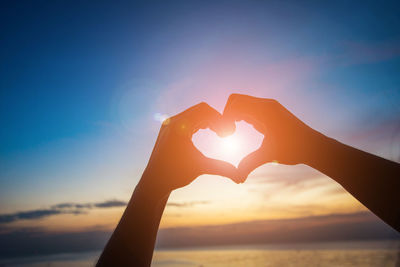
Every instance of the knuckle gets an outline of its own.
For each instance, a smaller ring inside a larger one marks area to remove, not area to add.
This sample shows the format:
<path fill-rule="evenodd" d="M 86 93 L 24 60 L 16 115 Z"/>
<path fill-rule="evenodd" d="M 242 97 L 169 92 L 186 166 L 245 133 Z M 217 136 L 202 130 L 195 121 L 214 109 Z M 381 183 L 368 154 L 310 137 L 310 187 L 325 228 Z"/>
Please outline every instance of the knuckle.
<path fill-rule="evenodd" d="M 198 104 L 201 106 L 207 106 L 209 105 L 205 102 L 203 101 Z"/>
<path fill-rule="evenodd" d="M 231 94 L 230 94 L 229 98 L 234 98 L 240 95 L 237 93 L 233 93 Z"/>
<path fill-rule="evenodd" d="M 232 102 L 240 96 L 239 94 L 235 93 L 231 94 L 228 98 L 228 102 Z"/>
<path fill-rule="evenodd" d="M 197 105 L 198 108 L 202 109 L 209 108 L 209 105 L 205 102 L 203 101 L 198 104 Z"/>
<path fill-rule="evenodd" d="M 272 106 L 273 107 L 279 107 L 281 104 L 275 99 L 266 99 L 268 104 Z"/>

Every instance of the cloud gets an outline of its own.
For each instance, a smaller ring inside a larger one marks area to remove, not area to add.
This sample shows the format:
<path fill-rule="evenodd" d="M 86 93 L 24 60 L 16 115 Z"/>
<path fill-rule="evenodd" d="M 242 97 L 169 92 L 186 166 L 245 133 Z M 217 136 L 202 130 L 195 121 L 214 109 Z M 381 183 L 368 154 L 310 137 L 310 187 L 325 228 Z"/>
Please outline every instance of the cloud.
<path fill-rule="evenodd" d="M 287 167 L 286 165 L 280 165 L 267 164 L 262 167 L 262 171 L 257 171 L 251 174 L 248 182 L 259 184 L 260 183 L 267 183 L 272 184 L 276 183 L 280 184 L 282 183 L 288 186 L 295 185 L 307 180 L 312 180 L 325 175 L 309 167 L 300 165 Z"/>
<path fill-rule="evenodd" d="M 123 201 L 115 200 L 109 200 L 111 201 L 107 201 L 99 203 L 95 203 L 94 206 L 98 208 L 102 208 L 119 207 L 123 207 L 127 205 L 127 202 Z"/>
<path fill-rule="evenodd" d="M 251 174 L 246 182 L 250 185 L 249 191 L 258 191 L 262 190 L 263 195 L 270 197 L 273 195 L 278 194 L 283 190 L 293 192 L 291 193 L 303 192 L 317 188 L 317 187 L 332 186 L 332 181 L 323 174 L 306 166 L 292 166 L 288 169 L 286 165 L 274 165 L 268 164 Z M 267 189 L 263 187 L 267 185 Z"/>
<path fill-rule="evenodd" d="M 95 203 L 63 203 L 57 204 L 52 206 L 52 209 L 69 209 L 67 208 L 84 209 L 103 208 L 119 207 L 126 206 L 128 202 L 117 200 L 109 200 L 107 201 Z"/>
<path fill-rule="evenodd" d="M 59 233 L 49 232 L 40 228 L 19 228 L 6 232 L 0 233 L 0 259 L 11 258 L 15 258 L 29 256 L 34 256 L 50 254 L 65 253 L 71 253 L 88 251 L 99 250 L 104 247 L 111 234 L 111 231 L 106 231 L 92 230 L 80 232 L 63 232 Z M 0 265 L 2 265 L 1 260 Z"/>
<path fill-rule="evenodd" d="M 400 239 L 400 234 L 391 228 L 370 212 L 357 212 L 348 214 L 334 214 L 319 216 L 312 216 L 290 219 L 260 220 L 222 225 L 214 225 L 191 227 L 181 227 L 160 229 L 157 246 L 165 248 L 172 247 L 183 247 L 225 245 L 266 244 L 272 244 L 314 242 L 355 240 L 383 240 Z"/>
<path fill-rule="evenodd" d="M 373 42 L 345 42 L 343 45 L 343 51 L 341 55 L 336 58 L 341 64 L 348 65 L 360 64 L 373 63 L 392 59 L 400 57 L 400 40 L 387 40 L 387 41 L 371 43 Z"/>
<path fill-rule="evenodd" d="M 269 244 L 279 246 L 283 244 L 291 244 L 301 249 L 307 247 L 307 242 L 311 246 L 312 242 L 339 241 L 385 240 L 388 247 L 395 242 L 389 240 L 400 240 L 400 235 L 370 212 L 358 212 L 347 214 L 333 214 L 321 216 L 309 216 L 300 218 L 250 221 L 231 224 L 167 228 L 160 229 L 157 244 L 157 248 L 193 247 L 200 246 Z M 112 232 L 95 229 L 90 229 L 79 232 L 49 232 L 40 228 L 22 228 L 3 226 L 0 229 L 0 258 L 19 257 L 34 255 L 81 252 L 98 250 L 103 249 Z M 6 232 L 2 228 L 8 228 Z"/>
<path fill-rule="evenodd" d="M 104 202 L 92 203 L 62 203 L 54 205 L 47 209 L 41 209 L 25 211 L 8 214 L 0 214 L 0 224 L 10 223 L 22 220 L 32 220 L 39 219 L 51 216 L 63 214 L 82 214 L 87 212 L 87 210 L 98 208 L 104 208 L 123 207 L 127 205 L 127 202 L 118 200 L 109 200 Z"/>
<path fill-rule="evenodd" d="M 4 223 L 8 223 L 20 220 L 28 220 L 37 219 L 54 215 L 61 214 L 62 212 L 61 210 L 45 209 L 41 210 L 34 210 L 23 212 L 19 212 L 11 214 L 6 214 L 0 215 L 0 224 Z"/>
<path fill-rule="evenodd" d="M 345 141 L 354 144 L 362 149 L 367 150 L 375 154 L 377 150 L 383 156 L 394 161 L 400 161 L 400 109 L 390 114 L 386 114 L 378 113 L 381 111 L 375 109 L 368 113 L 367 113 L 363 119 L 359 121 L 357 126 L 354 130 L 347 133 L 344 137 Z M 396 99 L 397 95 L 395 96 L 390 96 Z M 375 118 L 372 121 L 371 118 Z"/>
<path fill-rule="evenodd" d="M 76 205 L 72 203 L 61 203 L 59 204 L 54 205 L 51 207 L 56 209 L 59 208 L 63 209 L 61 208 L 72 208 Z"/>

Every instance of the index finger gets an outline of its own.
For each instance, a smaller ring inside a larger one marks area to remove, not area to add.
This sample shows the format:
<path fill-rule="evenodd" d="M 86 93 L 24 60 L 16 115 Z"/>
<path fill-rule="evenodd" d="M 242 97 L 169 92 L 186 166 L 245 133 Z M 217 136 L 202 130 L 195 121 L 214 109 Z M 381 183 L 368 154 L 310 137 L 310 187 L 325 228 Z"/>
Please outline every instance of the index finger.
<path fill-rule="evenodd" d="M 263 107 L 265 103 L 268 99 L 259 98 L 246 95 L 237 94 L 233 94 L 229 96 L 228 100 L 224 109 L 223 116 L 225 120 L 232 121 L 238 121 L 243 120 L 251 124 L 258 130 L 261 132 L 264 132 L 265 128 L 263 121 L 263 117 L 265 116 Z"/>
<path fill-rule="evenodd" d="M 226 132 L 232 131 L 235 127 L 234 122 L 229 122 L 223 119 L 222 115 L 216 110 L 203 101 L 177 115 L 179 121 L 186 126 L 191 135 L 200 129 L 209 128 L 221 136 L 225 135 Z"/>

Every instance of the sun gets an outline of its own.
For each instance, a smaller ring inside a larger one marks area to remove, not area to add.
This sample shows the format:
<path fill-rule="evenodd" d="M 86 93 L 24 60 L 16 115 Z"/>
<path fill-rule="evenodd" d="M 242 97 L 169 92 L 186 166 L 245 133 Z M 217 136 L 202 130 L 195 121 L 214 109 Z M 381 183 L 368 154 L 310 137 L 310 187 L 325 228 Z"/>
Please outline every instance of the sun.
<path fill-rule="evenodd" d="M 236 156 L 240 147 L 240 141 L 237 137 L 232 135 L 221 139 L 221 149 L 225 155 L 225 156 L 229 157 Z"/>
<path fill-rule="evenodd" d="M 244 122 L 236 122 L 236 131 L 231 135 L 221 138 L 214 132 L 209 129 L 200 129 L 192 138 L 193 143 L 197 149 L 207 157 L 216 159 L 228 162 L 237 167 L 241 160 L 247 155 L 259 148 L 264 138 L 262 134 L 258 132 L 250 125 Z"/>

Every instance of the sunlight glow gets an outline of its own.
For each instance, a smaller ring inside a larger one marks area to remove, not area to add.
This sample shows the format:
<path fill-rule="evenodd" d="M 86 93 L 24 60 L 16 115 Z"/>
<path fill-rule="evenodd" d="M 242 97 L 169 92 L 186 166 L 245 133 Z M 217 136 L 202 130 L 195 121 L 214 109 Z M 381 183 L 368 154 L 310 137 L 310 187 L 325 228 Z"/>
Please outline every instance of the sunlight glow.
<path fill-rule="evenodd" d="M 221 148 L 225 155 L 228 156 L 233 153 L 235 153 L 236 154 L 239 149 L 240 145 L 240 141 L 237 137 L 237 136 L 232 135 L 221 139 Z"/>
<path fill-rule="evenodd" d="M 243 122 L 236 122 L 236 130 L 232 135 L 222 138 L 218 137 L 217 134 L 208 129 L 206 130 L 201 129 L 196 133 L 193 136 L 192 140 L 194 144 L 205 156 L 226 161 L 238 167 L 239 163 L 245 156 L 259 148 L 263 140 L 264 136 L 253 128 L 250 124 Z"/>

